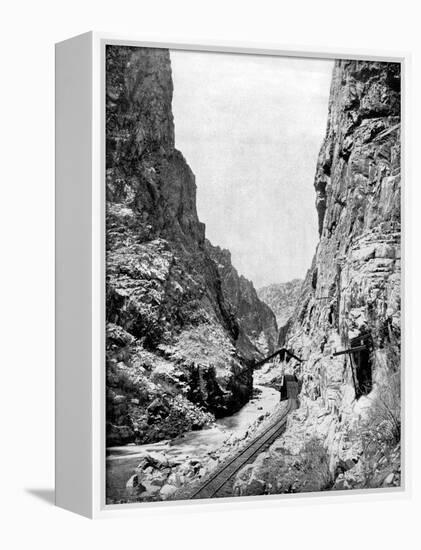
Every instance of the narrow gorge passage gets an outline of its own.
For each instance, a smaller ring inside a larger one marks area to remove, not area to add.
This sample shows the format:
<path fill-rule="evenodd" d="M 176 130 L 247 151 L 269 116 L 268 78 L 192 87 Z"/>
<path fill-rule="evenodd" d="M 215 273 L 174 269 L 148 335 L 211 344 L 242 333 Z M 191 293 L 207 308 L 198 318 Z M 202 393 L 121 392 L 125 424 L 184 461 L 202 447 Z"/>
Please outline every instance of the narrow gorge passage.
<path fill-rule="evenodd" d="M 212 244 L 197 212 L 196 179 L 184 156 L 175 146 L 176 137 L 173 112 L 174 92 L 183 88 L 179 80 L 175 91 L 171 61 L 180 57 L 163 49 L 108 46 L 106 59 L 107 101 L 106 183 L 107 271 L 106 297 L 107 391 L 107 500 L 108 504 L 136 500 L 166 500 L 183 484 L 199 478 L 227 453 L 235 452 L 240 438 L 247 439 L 279 403 L 279 380 L 260 388 L 253 382 L 255 367 L 261 359 L 278 348 L 279 332 L 277 318 L 270 305 L 260 298 L 252 282 L 237 271 L 233 264 L 230 250 Z M 281 323 L 286 318 L 278 303 Z M 214 221 L 222 220 L 218 211 Z"/>
<path fill-rule="evenodd" d="M 159 501 L 194 497 L 184 490 L 197 485 L 199 498 L 235 495 L 244 496 L 379 487 L 400 487 L 400 337 L 400 65 L 393 62 L 315 59 L 178 51 L 156 48 L 109 45 L 106 54 L 106 386 L 107 504 Z M 276 421 L 292 391 L 300 400 L 277 425 Z M 211 478 L 212 491 L 199 488 Z"/>

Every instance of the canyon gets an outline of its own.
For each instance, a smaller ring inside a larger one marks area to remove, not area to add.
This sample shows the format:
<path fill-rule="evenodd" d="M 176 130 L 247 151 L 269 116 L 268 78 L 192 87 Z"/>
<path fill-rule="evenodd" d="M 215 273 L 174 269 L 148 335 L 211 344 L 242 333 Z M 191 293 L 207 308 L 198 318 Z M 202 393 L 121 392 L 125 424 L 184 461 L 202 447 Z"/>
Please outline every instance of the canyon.
<path fill-rule="evenodd" d="M 284 340 L 304 361 L 294 366 L 294 371 L 302 381 L 299 409 L 290 415 L 285 435 L 279 440 L 251 466 L 238 474 L 236 490 L 240 495 L 255 494 L 257 485 L 260 492 L 296 492 L 329 489 L 353 489 L 400 486 L 401 480 L 400 446 L 401 414 L 400 385 L 401 297 L 400 159 L 400 64 L 342 60 L 335 63 L 330 95 L 327 131 L 320 152 L 315 175 L 316 206 L 319 218 L 320 240 L 311 266 L 306 277 Z M 275 377 L 280 367 L 275 366 L 265 377 Z M 345 351 L 358 346 L 362 349 L 354 353 Z M 319 461 L 317 470 L 311 465 Z"/>
<path fill-rule="evenodd" d="M 215 418 L 233 413 L 248 401 L 252 392 L 252 362 L 274 349 L 277 337 L 277 326 L 274 314 L 258 297 L 251 282 L 240 276 L 231 264 L 229 252 L 212 246 L 205 238 L 205 226 L 198 219 L 196 208 L 196 185 L 194 175 L 174 143 L 174 126 L 171 105 L 173 89 L 169 50 L 111 46 L 107 48 L 106 115 L 106 203 L 107 433 L 107 445 L 154 442 L 209 425 Z"/>
<path fill-rule="evenodd" d="M 300 381 L 299 407 L 289 414 L 285 433 L 237 473 L 233 486 L 233 496 L 399 486 L 401 482 L 400 420 L 400 295 L 400 65 L 395 63 L 337 60 L 333 71 L 326 131 L 314 172 L 315 205 L 319 223 L 319 242 L 305 278 L 257 289 L 233 267 L 230 252 L 210 243 L 196 212 L 196 179 L 182 154 L 175 147 L 170 52 L 166 49 L 107 46 L 106 63 L 106 268 L 107 446 L 115 449 L 136 444 L 138 450 L 130 474 L 127 470 L 122 488 L 108 502 L 183 498 L 183 485 L 197 483 L 241 448 L 276 415 L 280 405 L 273 402 L 267 410 L 259 402 L 269 389 L 277 392 L 285 374 L 294 374 Z M 239 414 L 255 400 L 254 421 L 240 433 L 229 432 L 198 456 L 174 457 L 174 445 L 183 446 L 182 439 L 198 441 L 194 433 L 209 434 L 234 413 Z M 302 359 L 281 358 L 256 369 L 257 363 L 283 345 Z"/>
<path fill-rule="evenodd" d="M 268 305 L 275 314 L 279 330 L 286 325 L 293 315 L 296 304 L 299 297 L 303 281 L 300 279 L 294 279 L 284 283 L 273 284 L 257 289 L 258 298 Z"/>

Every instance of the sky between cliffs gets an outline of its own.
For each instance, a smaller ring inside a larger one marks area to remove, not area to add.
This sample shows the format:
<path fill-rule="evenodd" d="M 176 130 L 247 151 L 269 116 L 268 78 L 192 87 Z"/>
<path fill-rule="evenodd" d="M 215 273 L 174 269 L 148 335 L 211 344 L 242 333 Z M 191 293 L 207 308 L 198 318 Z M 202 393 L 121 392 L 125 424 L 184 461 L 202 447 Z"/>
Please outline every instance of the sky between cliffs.
<path fill-rule="evenodd" d="M 313 182 L 318 154 L 326 128 L 328 101 L 333 61 L 199 52 L 170 51 L 174 85 L 173 108 L 176 146 L 183 154 L 196 176 L 199 219 L 206 224 L 206 234 L 211 243 L 231 250 L 233 264 L 239 272 L 254 282 L 256 288 L 270 284 L 303 277 L 310 266 L 318 238 Z"/>

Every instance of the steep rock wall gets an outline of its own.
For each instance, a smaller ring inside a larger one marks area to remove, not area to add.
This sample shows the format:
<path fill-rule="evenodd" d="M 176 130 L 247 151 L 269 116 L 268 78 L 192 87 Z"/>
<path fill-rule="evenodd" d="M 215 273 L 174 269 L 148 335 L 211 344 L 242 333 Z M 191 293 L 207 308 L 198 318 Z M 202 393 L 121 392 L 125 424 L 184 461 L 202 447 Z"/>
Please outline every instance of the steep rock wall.
<path fill-rule="evenodd" d="M 205 227 L 197 217 L 195 178 L 183 156 L 174 146 L 174 127 L 171 106 L 173 88 L 169 52 L 163 49 L 107 46 L 106 62 L 106 247 L 107 279 L 106 284 L 107 348 L 107 435 L 109 444 L 133 441 L 152 441 L 174 436 L 193 427 L 200 427 L 210 421 L 209 411 L 218 416 L 235 411 L 248 400 L 252 389 L 251 361 L 257 351 L 242 345 L 243 337 L 249 337 L 223 292 L 221 274 L 205 246 Z"/>
<path fill-rule="evenodd" d="M 292 317 L 300 294 L 303 281 L 299 279 L 295 279 L 284 283 L 272 284 L 258 289 L 257 293 L 260 300 L 267 304 L 275 314 L 279 330 L 278 341 L 279 347 L 283 347 L 285 342 L 285 337 L 290 327 Z"/>
<path fill-rule="evenodd" d="M 342 60 L 335 63 L 331 88 L 327 132 L 319 154 L 315 178 L 316 204 L 319 216 L 320 241 L 311 267 L 308 272 L 286 337 L 287 345 L 306 361 L 293 369 L 303 381 L 299 410 L 291 415 L 285 437 L 272 447 L 265 467 L 260 466 L 238 478 L 237 491 L 246 495 L 252 478 L 261 477 L 263 487 L 268 480 L 269 464 L 278 465 L 278 479 L 271 478 L 271 492 L 317 490 L 329 488 L 353 488 L 400 485 L 400 292 L 400 64 Z M 321 464 L 328 463 L 330 482 L 324 477 L 316 483 L 302 474 L 307 445 Z M 334 356 L 335 352 L 357 345 L 368 346 L 359 353 Z M 292 482 L 285 487 L 285 474 Z"/>
<path fill-rule="evenodd" d="M 306 356 L 305 370 L 325 372 L 318 377 L 320 390 L 326 401 L 328 392 L 332 401 L 335 387 L 339 383 L 338 407 L 343 401 L 342 389 L 349 383 L 350 360 L 348 354 L 332 360 L 329 356 L 331 352 L 350 347 L 354 339 L 368 335 L 374 388 L 383 377 L 389 378 L 400 367 L 400 73 L 398 64 L 355 61 L 338 61 L 334 68 L 329 107 L 327 134 L 320 152 L 315 180 L 321 237 L 313 263 L 307 277 L 288 337 L 289 343 Z"/>

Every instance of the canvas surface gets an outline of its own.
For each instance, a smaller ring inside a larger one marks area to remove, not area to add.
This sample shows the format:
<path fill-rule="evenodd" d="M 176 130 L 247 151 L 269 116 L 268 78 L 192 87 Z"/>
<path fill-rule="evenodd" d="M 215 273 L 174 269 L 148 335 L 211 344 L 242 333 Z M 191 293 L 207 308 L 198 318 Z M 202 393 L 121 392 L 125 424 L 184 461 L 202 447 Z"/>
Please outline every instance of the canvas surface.
<path fill-rule="evenodd" d="M 369 61 L 325 60 L 183 51 L 113 45 L 106 48 L 106 423 L 107 431 L 106 498 L 108 504 L 401 486 L 400 315 L 400 64 Z"/>

